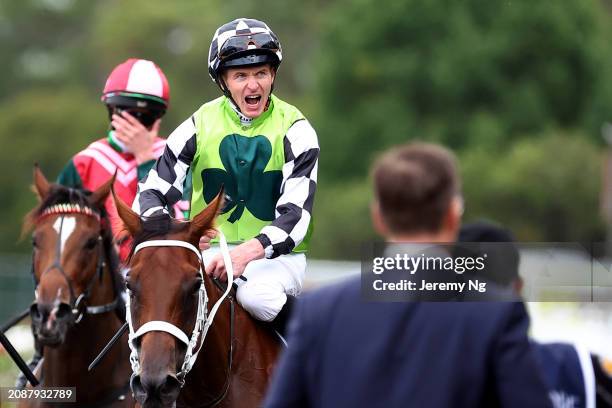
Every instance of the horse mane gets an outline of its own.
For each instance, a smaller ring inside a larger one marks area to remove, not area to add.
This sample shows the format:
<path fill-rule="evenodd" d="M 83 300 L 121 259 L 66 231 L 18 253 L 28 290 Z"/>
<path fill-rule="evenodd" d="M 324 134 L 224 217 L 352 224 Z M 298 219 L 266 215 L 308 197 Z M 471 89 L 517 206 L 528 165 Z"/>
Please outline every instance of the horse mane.
<path fill-rule="evenodd" d="M 146 241 L 156 238 L 164 238 L 169 234 L 181 232 L 189 228 L 190 222 L 180 222 L 174 219 L 168 214 L 163 213 L 161 214 L 157 214 L 146 217 L 142 220 L 140 231 L 136 233 L 133 237 L 131 249 L 127 261 L 129 263 L 134 253 L 136 246 Z"/>
<path fill-rule="evenodd" d="M 101 233 L 103 244 L 104 252 L 112 277 L 115 293 L 122 293 L 124 284 L 122 275 L 120 272 L 120 260 L 113 244 L 113 236 L 108 215 L 104 206 L 99 207 L 92 204 L 89 199 L 92 193 L 91 191 L 72 188 L 55 183 L 51 183 L 49 193 L 36 207 L 26 214 L 21 234 L 22 238 L 29 232 L 33 230 L 39 218 L 47 208 L 57 204 L 78 204 L 78 205 L 92 208 L 99 213 L 102 226 Z"/>
<path fill-rule="evenodd" d="M 120 295 L 125 289 L 125 284 L 123 275 L 121 272 L 121 264 L 118 253 L 113 242 L 113 235 L 112 230 L 110 227 L 110 221 L 106 212 L 105 208 L 101 208 L 101 221 L 104 226 L 101 233 L 103 245 L 104 254 L 108 263 L 109 270 L 111 275 L 115 293 L 119 295 L 119 299 L 123 304 L 123 299 Z M 124 320 L 124 316 L 119 316 L 120 320 Z"/>

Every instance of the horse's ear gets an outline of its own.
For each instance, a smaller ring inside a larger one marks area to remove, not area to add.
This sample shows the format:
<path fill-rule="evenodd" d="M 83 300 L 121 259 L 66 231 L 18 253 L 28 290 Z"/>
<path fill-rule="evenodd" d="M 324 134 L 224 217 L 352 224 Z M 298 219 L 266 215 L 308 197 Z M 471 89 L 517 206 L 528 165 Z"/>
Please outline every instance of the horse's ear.
<path fill-rule="evenodd" d="M 98 208 L 102 208 L 109 194 L 114 183 L 116 176 L 116 172 L 110 179 L 93 192 L 89 198 L 90 203 Z"/>
<path fill-rule="evenodd" d="M 125 227 L 132 237 L 139 232 L 141 228 L 141 221 L 139 215 L 130 208 L 121 198 L 116 195 L 114 188 L 111 188 L 113 199 L 115 203 L 117 210 L 119 216 L 123 222 Z"/>
<path fill-rule="evenodd" d="M 37 163 L 35 163 L 34 168 L 34 190 L 38 197 L 39 201 L 43 201 L 48 195 L 50 190 L 50 184 L 40 169 Z"/>
<path fill-rule="evenodd" d="M 197 241 L 203 235 L 206 230 L 212 228 L 216 217 L 220 212 L 224 204 L 224 188 L 221 186 L 221 190 L 213 200 L 204 210 L 194 217 L 191 223 L 189 232 L 192 239 Z"/>

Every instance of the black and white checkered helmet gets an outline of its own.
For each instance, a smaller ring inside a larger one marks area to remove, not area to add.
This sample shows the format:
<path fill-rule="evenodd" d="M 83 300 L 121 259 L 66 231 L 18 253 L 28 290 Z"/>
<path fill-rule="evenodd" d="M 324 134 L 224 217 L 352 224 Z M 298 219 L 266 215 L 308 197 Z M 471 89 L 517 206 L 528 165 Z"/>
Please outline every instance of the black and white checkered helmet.
<path fill-rule="evenodd" d="M 218 82 L 219 75 L 224 68 L 231 67 L 257 65 L 270 63 L 276 70 L 282 61 L 282 49 L 279 40 L 269 27 L 263 22 L 255 19 L 239 18 L 223 25 L 217 29 L 213 37 L 209 51 L 208 66 L 210 76 L 214 82 Z"/>

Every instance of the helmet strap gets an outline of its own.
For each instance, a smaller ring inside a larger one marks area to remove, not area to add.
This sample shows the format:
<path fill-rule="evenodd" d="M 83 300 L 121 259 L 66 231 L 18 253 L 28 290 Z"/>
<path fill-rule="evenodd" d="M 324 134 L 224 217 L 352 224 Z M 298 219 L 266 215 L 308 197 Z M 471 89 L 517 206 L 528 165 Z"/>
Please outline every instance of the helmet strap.
<path fill-rule="evenodd" d="M 217 83 L 219 87 L 222 91 L 224 95 L 228 98 L 234 107 L 236 111 L 240 114 L 239 116 L 246 118 L 246 117 L 241 110 L 239 106 L 233 98 L 226 84 L 221 75 L 219 75 L 218 78 Z"/>
<path fill-rule="evenodd" d="M 223 94 L 231 100 L 238 109 L 238 106 L 234 100 L 225 82 L 222 77 L 222 74 L 219 74 L 217 80 L 217 84 L 221 90 Z"/>
<path fill-rule="evenodd" d="M 271 97 L 274 90 L 274 88 L 276 77 L 278 66 L 271 65 L 273 66 L 271 67 L 274 73 L 274 79 L 272 82 L 270 92 L 268 98 L 268 102 L 267 100 L 266 106 L 264 110 L 265 111 L 267 110 L 269 106 L 271 101 Z"/>

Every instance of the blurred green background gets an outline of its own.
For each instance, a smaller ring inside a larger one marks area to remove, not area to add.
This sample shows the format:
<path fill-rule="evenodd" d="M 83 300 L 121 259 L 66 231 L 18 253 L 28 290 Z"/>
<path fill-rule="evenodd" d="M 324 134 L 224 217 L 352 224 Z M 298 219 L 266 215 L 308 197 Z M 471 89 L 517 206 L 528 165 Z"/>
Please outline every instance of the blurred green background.
<path fill-rule="evenodd" d="M 606 233 L 599 211 L 602 165 L 606 149 L 599 130 L 612 111 L 612 56 L 611 47 L 612 1 L 582 0 L 552 2 L 471 0 L 461 1 L 404 0 L 379 2 L 372 0 L 334 1 L 208 1 L 17 0 L 0 2 L 0 163 L 0 253 L 28 253 L 29 239 L 17 243 L 22 216 L 36 203 L 30 189 L 32 164 L 38 161 L 48 176 L 54 179 L 70 156 L 107 132 L 107 113 L 99 97 L 110 69 L 131 56 L 154 60 L 163 68 L 171 84 L 171 107 L 163 123 L 163 134 L 167 134 L 201 105 L 220 93 L 207 75 L 206 58 L 212 34 L 220 24 L 242 15 L 263 19 L 275 30 L 285 48 L 276 88 L 277 95 L 300 108 L 317 130 L 321 147 L 312 258 L 358 259 L 360 243 L 374 237 L 367 210 L 371 196 L 367 169 L 378 153 L 391 145 L 417 139 L 443 143 L 459 154 L 463 176 L 467 219 L 487 217 L 511 227 L 521 240 L 560 241 L 601 241 Z"/>
<path fill-rule="evenodd" d="M 240 16 L 265 20 L 282 40 L 284 54 L 275 89 L 277 95 L 301 109 L 318 132 L 321 151 L 311 258 L 359 260 L 361 243 L 374 238 L 368 208 L 371 196 L 367 170 L 378 153 L 390 146 L 417 139 L 442 143 L 458 153 L 464 182 L 466 220 L 489 218 L 511 227 L 521 241 L 602 241 L 607 230 L 599 211 L 603 161 L 608 149 L 601 137 L 602 124 L 612 119 L 612 0 L 529 1 L 525 0 L 390 0 L 312 1 L 158 0 L 0 0 L 0 280 L 0 323 L 31 302 L 32 284 L 28 275 L 30 244 L 28 237 L 18 243 L 22 216 L 36 204 L 30 189 L 33 162 L 37 162 L 52 180 L 72 155 L 106 133 L 108 113 L 99 99 L 106 77 L 114 66 L 131 57 L 153 59 L 165 72 L 171 85 L 171 107 L 161 127 L 166 135 L 202 104 L 220 94 L 207 75 L 206 59 L 212 34 L 219 25 Z M 0 356 L 0 374 L 8 364 L 12 371 L 0 375 L 0 384 L 11 385 L 16 371 L 6 356 Z"/>

